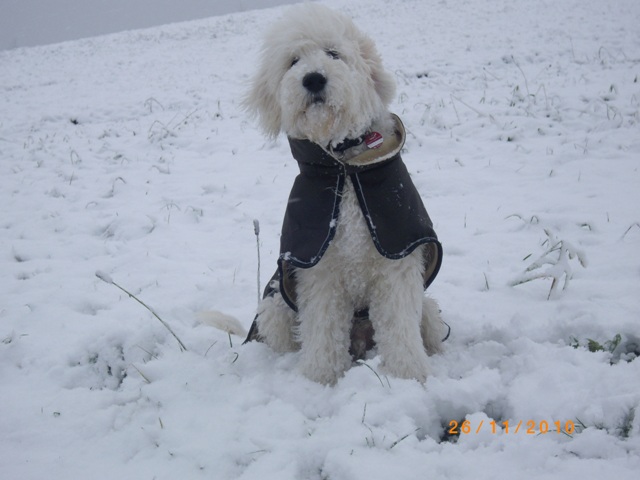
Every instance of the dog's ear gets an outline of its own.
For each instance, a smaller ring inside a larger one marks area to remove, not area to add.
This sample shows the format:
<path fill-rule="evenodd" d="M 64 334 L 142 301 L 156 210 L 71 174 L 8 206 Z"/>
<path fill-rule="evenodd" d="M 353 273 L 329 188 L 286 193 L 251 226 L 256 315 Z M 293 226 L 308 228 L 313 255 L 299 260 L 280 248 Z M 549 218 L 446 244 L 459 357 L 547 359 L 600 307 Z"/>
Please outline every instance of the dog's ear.
<path fill-rule="evenodd" d="M 373 78 L 376 90 L 384 105 L 388 106 L 395 97 L 396 87 L 396 83 L 394 77 L 382 67 L 379 63 L 372 71 L 372 78 Z"/>
<path fill-rule="evenodd" d="M 273 83 L 272 73 L 268 71 L 268 66 L 264 63 L 253 79 L 248 93 L 242 102 L 242 107 L 250 113 L 253 117 L 257 118 L 261 128 L 269 137 L 273 138 L 277 137 L 281 130 L 281 113 L 280 106 L 276 97 L 277 86 Z"/>
<path fill-rule="evenodd" d="M 395 96 L 396 86 L 394 77 L 384 69 L 381 58 L 377 50 L 373 41 L 368 37 L 363 35 L 359 40 L 361 55 L 369 67 L 371 77 L 374 83 L 375 89 L 378 95 L 385 106 L 389 105 Z"/>

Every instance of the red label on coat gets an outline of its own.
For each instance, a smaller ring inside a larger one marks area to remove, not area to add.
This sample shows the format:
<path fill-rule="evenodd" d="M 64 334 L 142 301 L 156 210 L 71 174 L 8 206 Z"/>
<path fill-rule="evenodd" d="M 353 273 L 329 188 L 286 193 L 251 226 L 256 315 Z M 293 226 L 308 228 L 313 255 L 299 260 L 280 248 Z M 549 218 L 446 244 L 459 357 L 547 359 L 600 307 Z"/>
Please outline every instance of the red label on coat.
<path fill-rule="evenodd" d="M 375 149 L 381 146 L 383 142 L 383 138 L 381 134 L 377 132 L 371 132 L 365 136 L 365 142 L 369 149 Z"/>

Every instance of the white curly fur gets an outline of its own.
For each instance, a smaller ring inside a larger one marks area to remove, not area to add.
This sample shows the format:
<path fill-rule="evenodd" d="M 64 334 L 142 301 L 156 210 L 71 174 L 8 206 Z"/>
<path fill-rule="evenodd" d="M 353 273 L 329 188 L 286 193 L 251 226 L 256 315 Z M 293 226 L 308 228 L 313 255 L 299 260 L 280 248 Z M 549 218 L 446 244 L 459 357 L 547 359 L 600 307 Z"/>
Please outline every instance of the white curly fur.
<path fill-rule="evenodd" d="M 280 295 L 263 300 L 258 311 L 258 329 L 263 340 L 275 350 L 281 352 L 301 350 L 300 370 L 310 379 L 327 384 L 333 384 L 351 364 L 349 349 L 351 320 L 355 310 L 368 307 L 383 368 L 392 375 L 424 382 L 428 373 L 428 359 L 425 349 L 432 353 L 439 351 L 444 329 L 437 305 L 432 299 L 424 297 L 422 284 L 423 254 L 421 246 L 402 260 L 390 260 L 380 255 L 374 245 L 351 183 L 347 178 L 334 238 L 320 262 L 312 268 L 296 270 L 299 314 L 288 307 Z M 303 4 L 292 7 L 267 33 L 262 53 L 262 60 L 244 104 L 256 116 L 266 134 L 275 138 L 281 131 L 294 138 L 307 139 L 324 146 L 335 145 L 347 138 L 356 138 L 375 126 L 377 131 L 389 133 L 393 125 L 387 108 L 396 90 L 393 78 L 385 69 L 372 41 L 358 29 L 348 17 L 317 4 Z M 311 92 L 303 84 L 306 74 L 321 73 L 327 82 L 321 92 Z"/>
<path fill-rule="evenodd" d="M 371 39 L 358 30 L 349 18 L 318 4 L 302 4 L 290 8 L 287 12 L 267 33 L 262 52 L 262 61 L 253 79 L 251 92 L 245 102 L 249 110 L 257 115 L 261 126 L 268 135 L 276 137 L 281 131 L 294 138 L 305 138 L 322 145 L 349 137 L 357 137 L 370 127 L 373 120 L 387 116 L 387 107 L 395 92 L 395 83 L 393 77 L 383 69 L 380 57 Z M 308 72 L 321 72 L 327 79 L 325 104 L 314 103 L 302 86 L 302 79 Z"/>

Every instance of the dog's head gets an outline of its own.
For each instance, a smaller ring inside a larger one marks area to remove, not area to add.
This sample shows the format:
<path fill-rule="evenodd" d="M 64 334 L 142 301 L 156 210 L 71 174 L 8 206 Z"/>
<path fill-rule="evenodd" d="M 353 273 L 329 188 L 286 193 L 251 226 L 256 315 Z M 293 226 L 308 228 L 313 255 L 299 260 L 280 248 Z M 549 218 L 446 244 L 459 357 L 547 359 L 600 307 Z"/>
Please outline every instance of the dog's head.
<path fill-rule="evenodd" d="M 309 3 L 292 7 L 268 32 L 263 46 L 261 64 L 253 80 L 251 89 L 244 103 L 248 110 L 257 116 L 264 132 L 273 137 L 283 132 L 294 138 L 307 139 L 322 145 L 335 144 L 347 138 L 355 138 L 363 134 L 375 120 L 384 116 L 395 92 L 395 80 L 384 68 L 373 42 L 355 26 L 349 18 L 321 5 Z"/>

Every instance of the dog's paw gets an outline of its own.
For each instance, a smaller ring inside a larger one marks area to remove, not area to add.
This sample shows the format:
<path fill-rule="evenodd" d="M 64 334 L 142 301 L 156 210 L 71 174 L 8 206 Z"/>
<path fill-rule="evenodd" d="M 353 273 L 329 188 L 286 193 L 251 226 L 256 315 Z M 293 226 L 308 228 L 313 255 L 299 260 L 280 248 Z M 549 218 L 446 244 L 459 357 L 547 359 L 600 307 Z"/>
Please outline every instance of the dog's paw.
<path fill-rule="evenodd" d="M 311 368 L 304 369 L 300 369 L 305 377 L 314 382 L 322 384 L 331 386 L 336 384 L 338 380 L 339 376 L 335 372 L 329 371 L 325 369 Z"/>
<path fill-rule="evenodd" d="M 412 355 L 404 354 L 395 358 L 391 358 L 387 357 L 383 359 L 381 366 L 382 371 L 389 376 L 406 379 L 414 379 L 424 384 L 430 372 L 427 354 L 421 351 L 421 354 Z"/>
<path fill-rule="evenodd" d="M 343 361 L 327 362 L 324 358 L 320 361 L 314 358 L 305 359 L 304 357 L 300 365 L 300 371 L 308 379 L 321 384 L 328 385 L 335 385 L 350 365 L 351 363 L 350 357 L 348 354 Z"/>

